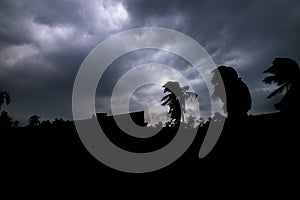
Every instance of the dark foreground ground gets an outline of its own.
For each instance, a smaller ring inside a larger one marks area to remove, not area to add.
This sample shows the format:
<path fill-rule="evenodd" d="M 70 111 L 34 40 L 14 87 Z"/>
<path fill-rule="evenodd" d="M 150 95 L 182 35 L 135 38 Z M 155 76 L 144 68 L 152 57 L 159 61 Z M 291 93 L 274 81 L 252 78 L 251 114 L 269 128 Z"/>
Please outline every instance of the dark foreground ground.
<path fill-rule="evenodd" d="M 298 117 L 289 117 L 279 114 L 270 114 L 268 115 L 252 116 L 246 121 L 227 121 L 220 139 L 214 149 L 203 159 L 198 159 L 198 153 L 206 132 L 205 126 L 198 129 L 198 133 L 191 146 L 182 157 L 167 167 L 154 172 L 142 174 L 133 174 L 116 171 L 100 163 L 87 151 L 80 140 L 75 128 L 72 124 L 60 127 L 28 127 L 5 130 L 1 129 L 1 144 L 3 156 L 1 160 L 3 183 L 14 191 L 10 195 L 26 193 L 37 199 L 42 199 L 51 194 L 67 193 L 72 196 L 82 192 L 86 194 L 95 193 L 99 196 L 108 195 L 112 198 L 116 196 L 131 197 L 135 196 L 137 191 L 142 193 L 141 199 L 145 196 L 164 193 L 169 195 L 181 192 L 189 195 L 194 193 L 200 197 L 208 188 L 215 190 L 210 195 L 218 194 L 221 188 L 234 193 L 243 191 L 245 195 L 263 193 L 273 195 L 281 192 L 287 195 L 293 194 L 299 185 L 299 128 L 300 122 Z M 165 132 L 171 132 L 168 136 L 144 142 L 127 139 L 124 135 L 118 135 L 114 129 L 106 129 L 106 135 L 113 135 L 111 139 L 117 144 L 132 151 L 141 152 L 160 148 L 174 137 L 172 130 L 164 129 Z"/>

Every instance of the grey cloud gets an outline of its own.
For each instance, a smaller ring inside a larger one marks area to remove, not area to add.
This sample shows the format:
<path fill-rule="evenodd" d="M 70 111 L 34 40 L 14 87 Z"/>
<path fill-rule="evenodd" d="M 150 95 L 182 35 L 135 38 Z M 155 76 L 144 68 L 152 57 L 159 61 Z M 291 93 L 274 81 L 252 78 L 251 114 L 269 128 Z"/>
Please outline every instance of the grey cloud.
<path fill-rule="evenodd" d="M 5 108 L 13 115 L 26 118 L 30 114 L 39 114 L 46 118 L 60 117 L 71 118 L 71 96 L 73 83 L 78 69 L 85 56 L 100 42 L 111 35 L 130 28 L 149 26 L 159 26 L 176 30 L 184 33 L 197 40 L 212 56 L 217 65 L 230 65 L 238 70 L 239 74 L 248 85 L 252 92 L 253 104 L 252 114 L 273 111 L 273 105 L 279 98 L 269 101 L 264 100 L 268 92 L 258 90 L 269 86 L 262 84 L 263 70 L 269 66 L 275 57 L 291 57 L 300 63 L 300 25 L 300 4 L 298 0 L 276 1 L 243 1 L 233 0 L 201 1 L 197 0 L 187 1 L 176 0 L 168 1 L 155 0 L 151 1 L 134 0 L 110 1 L 79 1 L 58 1 L 35 0 L 17 1 L 1 0 L 0 15 L 0 89 L 8 90 L 11 94 L 13 100 L 10 106 Z M 101 80 L 104 86 L 97 94 L 97 108 L 107 110 L 107 101 L 114 84 L 122 74 L 134 66 L 150 62 L 156 62 L 173 67 L 183 73 L 195 86 L 203 104 L 209 100 L 205 98 L 208 91 L 203 84 L 188 67 L 188 63 L 177 57 L 164 52 L 152 51 L 142 51 L 126 55 L 115 62 L 107 71 L 105 75 Z M 154 102 L 150 99 L 148 103 Z"/>

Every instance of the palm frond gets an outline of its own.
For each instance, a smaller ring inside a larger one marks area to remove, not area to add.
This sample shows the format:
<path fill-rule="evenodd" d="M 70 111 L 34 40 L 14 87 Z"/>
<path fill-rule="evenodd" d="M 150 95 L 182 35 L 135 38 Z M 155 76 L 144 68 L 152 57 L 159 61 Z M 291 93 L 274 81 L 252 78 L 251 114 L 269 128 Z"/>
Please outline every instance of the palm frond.
<path fill-rule="evenodd" d="M 273 65 L 271 66 L 267 69 L 264 71 L 262 72 L 264 73 L 268 73 L 275 74 L 277 72 L 278 68 L 278 67 L 275 66 L 277 65 Z"/>
<path fill-rule="evenodd" d="M 171 93 L 167 95 L 162 98 L 161 101 L 162 103 L 161 104 L 162 106 L 169 105 L 169 106 L 176 100 L 176 96 L 172 93 Z"/>
<path fill-rule="evenodd" d="M 160 100 L 163 101 L 164 101 L 170 98 L 170 94 L 169 94 L 165 96 Z"/>
<path fill-rule="evenodd" d="M 265 77 L 263 80 L 264 83 L 269 84 L 275 83 L 275 82 L 277 78 L 276 76 L 267 76 L 269 77 Z"/>
<path fill-rule="evenodd" d="M 288 87 L 288 83 L 286 83 L 284 84 L 278 88 L 269 95 L 266 97 L 269 99 L 278 94 L 282 93 L 284 89 Z"/>
<path fill-rule="evenodd" d="M 170 101 L 169 100 L 165 100 L 167 101 L 161 103 L 162 106 L 169 105 Z"/>
<path fill-rule="evenodd" d="M 275 83 L 276 84 L 279 86 L 283 84 L 289 83 L 288 82 L 288 80 L 279 76 L 275 76 L 277 75 L 273 76 L 269 76 L 264 78 L 263 81 L 264 83 L 269 84 Z"/>
<path fill-rule="evenodd" d="M 167 87 L 166 86 L 163 93 L 169 92 L 173 92 Z"/>

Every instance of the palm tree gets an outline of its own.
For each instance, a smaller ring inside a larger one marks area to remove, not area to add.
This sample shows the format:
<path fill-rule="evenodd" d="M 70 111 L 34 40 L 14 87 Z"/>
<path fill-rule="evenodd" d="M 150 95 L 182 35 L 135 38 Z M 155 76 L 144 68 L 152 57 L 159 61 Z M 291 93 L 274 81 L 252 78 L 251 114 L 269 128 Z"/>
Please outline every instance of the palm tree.
<path fill-rule="evenodd" d="M 269 95 L 268 94 L 267 98 L 271 98 L 276 95 L 282 93 L 285 88 L 287 92 L 288 91 L 292 85 L 297 84 L 295 83 L 299 81 L 299 68 L 297 63 L 293 60 L 289 58 L 275 58 L 272 63 L 273 65 L 263 72 L 264 73 L 269 73 L 273 74 L 273 75 L 265 77 L 263 81 L 265 83 L 270 84 L 274 83 L 278 85 L 279 87 Z"/>
<path fill-rule="evenodd" d="M 196 93 L 188 91 L 189 90 L 189 86 L 180 87 L 179 83 L 177 82 L 168 81 L 164 86 L 163 84 L 164 89 L 164 93 L 169 93 L 161 99 L 162 103 L 160 104 L 163 106 L 168 105 L 169 109 L 168 113 L 170 114 L 171 119 L 174 123 L 175 125 L 179 123 L 181 117 L 183 122 L 184 122 L 184 113 L 186 112 L 185 107 L 185 101 L 190 98 L 197 98 L 198 95 Z"/>
<path fill-rule="evenodd" d="M 3 91 L 4 92 L 0 92 L 0 108 L 1 110 L 1 106 L 4 104 L 2 103 L 6 103 L 8 105 L 9 104 L 11 100 L 10 96 L 7 92 Z"/>
<path fill-rule="evenodd" d="M 35 126 L 40 125 L 40 121 L 38 120 L 42 117 L 40 116 L 35 115 L 31 116 L 28 120 L 29 126 Z"/>
<path fill-rule="evenodd" d="M 299 67 L 297 63 L 293 60 L 289 58 L 275 58 L 273 61 L 273 65 L 263 72 L 266 73 L 270 73 L 274 75 L 264 78 L 263 82 L 269 84 L 276 83 L 279 87 L 269 95 L 268 94 L 267 98 L 271 98 L 276 95 L 282 93 L 286 89 L 286 93 L 283 97 L 280 102 L 273 106 L 278 110 L 288 113 L 293 113 L 300 111 L 299 100 L 300 102 L 300 76 Z"/>

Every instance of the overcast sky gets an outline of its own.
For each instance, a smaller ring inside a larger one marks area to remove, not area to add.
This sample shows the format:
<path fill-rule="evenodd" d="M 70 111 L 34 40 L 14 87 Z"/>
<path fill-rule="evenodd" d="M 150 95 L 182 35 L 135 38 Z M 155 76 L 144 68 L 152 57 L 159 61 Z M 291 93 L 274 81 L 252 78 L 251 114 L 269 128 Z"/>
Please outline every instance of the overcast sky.
<path fill-rule="evenodd" d="M 269 100 L 264 99 L 274 87 L 262 83 L 263 71 L 269 66 L 275 57 L 290 57 L 300 63 L 300 2 L 296 0 L 256 0 L 211 0 L 205 1 L 197 0 L 193 1 L 171 0 L 126 0 L 115 1 L 95 0 L 14 0 L 0 0 L 0 90 L 7 90 L 10 94 L 13 102 L 8 106 L 3 106 L 2 110 L 7 110 L 14 119 L 23 120 L 34 114 L 40 115 L 45 119 L 52 119 L 56 117 L 71 119 L 72 115 L 71 105 L 73 84 L 78 70 L 84 59 L 95 46 L 110 36 L 128 29 L 149 26 L 163 27 L 179 31 L 193 38 L 201 44 L 212 57 L 217 65 L 226 65 L 234 67 L 242 78 L 248 85 L 253 99 L 252 114 L 264 113 L 273 111 L 273 105 L 280 97 Z M 118 78 L 132 67 L 151 62 L 159 63 L 173 67 L 187 77 L 201 94 L 200 104 L 207 92 L 200 79 L 196 79 L 193 72 L 188 69 L 188 63 L 172 54 L 160 51 L 149 50 L 137 51 L 123 56 L 112 64 L 102 79 L 105 85 L 97 91 L 96 102 L 97 111 L 105 112 L 109 111 L 108 107 L 111 91 Z M 162 91 L 159 85 L 148 85 L 141 88 L 134 94 L 130 105 L 132 110 L 140 110 L 159 103 Z M 168 76 L 150 68 L 145 77 L 150 76 L 156 77 L 162 81 L 167 80 Z M 151 107 L 155 110 L 161 110 L 159 106 Z"/>

